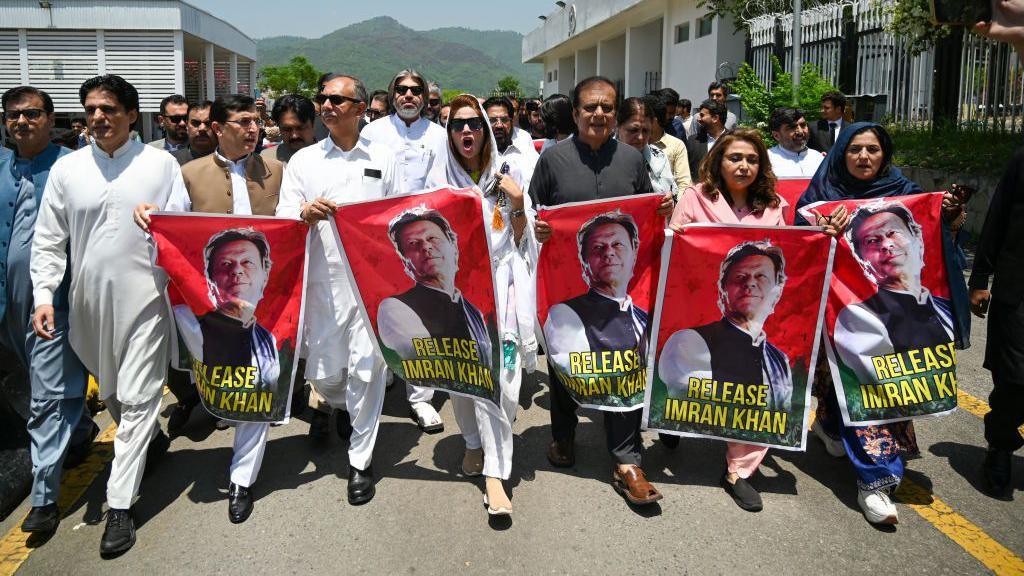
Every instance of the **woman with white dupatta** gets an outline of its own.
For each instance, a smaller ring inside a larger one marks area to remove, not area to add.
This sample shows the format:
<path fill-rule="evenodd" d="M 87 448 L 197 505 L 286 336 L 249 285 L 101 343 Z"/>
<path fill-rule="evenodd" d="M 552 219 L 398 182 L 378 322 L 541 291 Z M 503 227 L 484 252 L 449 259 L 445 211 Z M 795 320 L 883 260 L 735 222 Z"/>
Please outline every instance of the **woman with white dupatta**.
<path fill-rule="evenodd" d="M 462 468 L 467 476 L 485 475 L 484 502 L 490 515 L 511 515 L 512 505 L 501 481 L 509 479 L 512 463 L 513 441 L 512 427 L 518 402 L 523 369 L 532 372 L 536 366 L 537 343 L 533 323 L 536 316 L 535 275 L 538 247 L 532 231 L 534 214 L 529 196 L 521 188 L 521 171 L 511 158 L 500 159 L 488 120 L 475 96 L 463 94 L 452 100 L 447 127 L 449 152 L 446 173 L 447 185 L 453 188 L 471 188 L 481 195 L 485 222 L 487 226 L 495 285 L 497 322 L 501 340 L 500 384 L 501 392 L 500 407 L 488 400 L 452 396 L 453 411 L 466 444 Z"/>

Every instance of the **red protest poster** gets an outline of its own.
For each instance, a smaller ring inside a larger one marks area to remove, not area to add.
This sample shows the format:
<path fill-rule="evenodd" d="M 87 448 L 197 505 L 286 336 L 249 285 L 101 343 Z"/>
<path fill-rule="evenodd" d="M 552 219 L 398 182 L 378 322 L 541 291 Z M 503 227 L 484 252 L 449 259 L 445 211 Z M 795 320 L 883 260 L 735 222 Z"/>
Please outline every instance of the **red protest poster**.
<path fill-rule="evenodd" d="M 500 397 L 498 360 L 500 352 L 496 325 L 495 298 L 488 239 L 485 231 L 481 200 L 475 191 L 444 188 L 424 193 L 349 204 L 339 207 L 335 215 L 336 230 L 361 306 L 378 341 L 385 361 L 395 374 L 413 384 L 497 402 Z"/>
<path fill-rule="evenodd" d="M 795 450 L 804 449 L 810 396 L 810 380 L 815 363 L 834 243 L 820 229 L 803 227 L 768 227 L 714 224 L 693 224 L 684 226 L 681 234 L 669 236 L 662 262 L 662 288 L 654 320 L 650 383 L 644 407 L 646 428 L 679 435 L 712 437 Z"/>
<path fill-rule="evenodd" d="M 176 296 L 171 304 L 177 336 L 186 347 L 191 360 L 192 375 L 205 408 L 220 419 L 250 422 L 275 422 L 288 420 L 291 388 L 294 379 L 298 336 L 302 329 L 308 226 L 293 219 L 154 212 L 150 228 L 158 249 L 157 264 L 167 272 Z"/>
<path fill-rule="evenodd" d="M 811 179 L 807 178 L 779 178 L 776 184 L 776 192 L 789 204 L 784 210 L 784 220 L 787 225 L 793 225 L 795 216 L 795 208 L 800 198 L 810 185 Z"/>
<path fill-rule="evenodd" d="M 957 407 L 956 353 L 953 313 L 943 250 L 941 215 L 942 193 L 818 203 L 803 207 L 802 214 L 811 218 L 810 209 L 827 215 L 843 204 L 853 216 L 839 242 L 826 315 L 826 332 L 831 373 L 845 423 L 859 425 L 878 424 L 950 412 Z"/>
<path fill-rule="evenodd" d="M 537 291 L 538 311 L 552 368 L 551 379 L 557 379 L 580 405 L 609 411 L 627 411 L 640 407 L 646 385 L 646 357 L 649 317 L 655 300 L 665 224 L 665 218 L 656 214 L 662 195 L 649 194 L 567 204 L 540 210 L 537 217 L 552 227 L 552 237 L 542 245 L 539 261 Z"/>

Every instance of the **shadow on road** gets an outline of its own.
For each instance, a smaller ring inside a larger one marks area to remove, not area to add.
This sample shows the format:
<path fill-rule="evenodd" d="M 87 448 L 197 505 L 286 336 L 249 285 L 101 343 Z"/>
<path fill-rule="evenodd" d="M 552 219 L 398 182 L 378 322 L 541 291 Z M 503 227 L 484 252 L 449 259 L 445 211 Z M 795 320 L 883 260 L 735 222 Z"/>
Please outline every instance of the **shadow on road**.
<path fill-rule="evenodd" d="M 973 487 L 984 494 L 982 469 L 986 453 L 986 448 L 982 446 L 976 446 L 947 441 L 934 444 L 928 449 L 931 453 L 948 461 L 949 467 L 962 477 Z M 1015 455 L 1012 459 L 1013 473 L 1016 489 L 1024 491 L 1024 457 Z"/>

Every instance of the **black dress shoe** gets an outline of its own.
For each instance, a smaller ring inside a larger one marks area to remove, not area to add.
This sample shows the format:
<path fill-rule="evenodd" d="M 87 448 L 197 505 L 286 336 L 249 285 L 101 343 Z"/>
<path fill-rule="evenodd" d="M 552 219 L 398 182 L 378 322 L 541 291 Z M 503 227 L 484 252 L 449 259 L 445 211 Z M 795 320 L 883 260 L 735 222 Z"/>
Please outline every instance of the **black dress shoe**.
<path fill-rule="evenodd" d="M 1012 452 L 989 447 L 984 462 L 984 469 L 985 486 L 989 495 L 995 498 L 1003 500 L 1012 500 L 1013 487 L 1011 483 L 1012 477 Z"/>
<path fill-rule="evenodd" d="M 733 498 L 739 507 L 747 511 L 754 512 L 758 512 L 762 510 L 763 506 L 762 500 L 760 495 L 746 479 L 738 478 L 734 484 L 728 483 L 728 471 L 722 477 L 720 482 L 723 487 Z"/>
<path fill-rule="evenodd" d="M 675 435 L 669 434 L 659 433 L 658 436 L 659 441 L 664 445 L 667 449 L 674 450 L 679 446 L 680 442 L 680 437 Z"/>
<path fill-rule="evenodd" d="M 315 445 L 320 445 L 327 441 L 329 426 L 329 419 L 327 414 L 318 410 L 314 410 L 310 422 L 310 427 L 308 433 L 308 437 L 311 443 Z"/>
<path fill-rule="evenodd" d="M 190 401 L 179 401 L 174 407 L 168 419 L 167 427 L 168 433 L 172 436 L 178 436 L 183 428 L 188 422 L 192 412 L 198 402 L 198 397 L 196 402 Z"/>
<path fill-rule="evenodd" d="M 101 555 L 113 555 L 125 552 L 135 544 L 136 539 L 134 522 L 130 509 L 116 509 L 110 508 L 107 513 L 106 526 L 101 541 L 100 549 Z"/>
<path fill-rule="evenodd" d="M 374 497 L 375 493 L 374 479 L 371 466 L 364 470 L 360 470 L 354 467 L 350 466 L 350 470 L 347 491 L 348 502 L 353 505 L 363 504 L 370 501 Z"/>
<path fill-rule="evenodd" d="M 552 441 L 547 452 L 547 458 L 552 465 L 556 467 L 565 468 L 574 466 L 575 462 L 574 449 L 574 438 L 565 439 Z"/>
<path fill-rule="evenodd" d="M 339 410 L 335 412 L 336 433 L 346 446 L 350 442 L 350 438 L 353 430 L 348 412 L 343 410 Z"/>
<path fill-rule="evenodd" d="M 60 514 L 57 505 L 55 503 L 37 507 L 32 507 L 29 513 L 23 521 L 21 526 L 21 530 L 28 533 L 50 533 L 56 530 L 60 521 Z"/>
<path fill-rule="evenodd" d="M 250 515 L 254 507 L 252 496 L 249 489 L 230 482 L 228 493 L 228 512 L 231 523 L 238 524 L 244 522 Z"/>
<path fill-rule="evenodd" d="M 99 428 L 94 421 L 88 439 L 73 445 L 69 446 L 62 465 L 62 469 L 71 469 L 80 465 L 90 453 L 93 442 L 99 433 Z"/>
<path fill-rule="evenodd" d="M 169 438 L 163 431 L 158 429 L 157 435 L 152 439 L 148 445 L 144 473 L 144 477 L 149 475 L 150 473 L 162 459 L 168 450 L 171 442 Z"/>

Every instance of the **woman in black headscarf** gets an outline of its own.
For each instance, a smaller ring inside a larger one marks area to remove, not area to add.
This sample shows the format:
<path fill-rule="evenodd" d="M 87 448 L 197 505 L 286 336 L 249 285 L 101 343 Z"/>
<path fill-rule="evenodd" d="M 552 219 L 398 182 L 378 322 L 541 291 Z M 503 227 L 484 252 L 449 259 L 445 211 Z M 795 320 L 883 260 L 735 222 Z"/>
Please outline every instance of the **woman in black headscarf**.
<path fill-rule="evenodd" d="M 848 455 L 858 475 L 859 503 L 869 523 L 894 524 L 898 521 L 896 510 L 889 497 L 889 492 L 899 484 L 904 472 L 903 456 L 917 455 L 918 450 L 912 422 L 906 421 L 874 426 L 844 426 L 828 366 L 820 356 L 814 384 L 815 394 L 819 399 L 814 431 L 824 442 L 830 454 L 837 456 Z M 923 193 L 923 189 L 892 166 L 893 150 L 892 139 L 883 127 L 877 124 L 863 122 L 850 125 L 840 133 L 830 155 L 820 166 L 809 187 L 797 203 L 797 223 L 825 226 L 833 235 L 840 235 L 850 222 L 850 215 L 844 206 L 827 215 L 813 212 L 815 222 L 808 222 L 798 213 L 801 207 L 818 202 L 900 196 Z M 957 347 L 963 349 L 969 345 L 969 303 L 963 275 L 963 265 L 948 224 L 963 222 L 964 205 L 952 194 L 947 193 L 943 200 L 943 245 L 953 310 L 953 325 Z"/>

